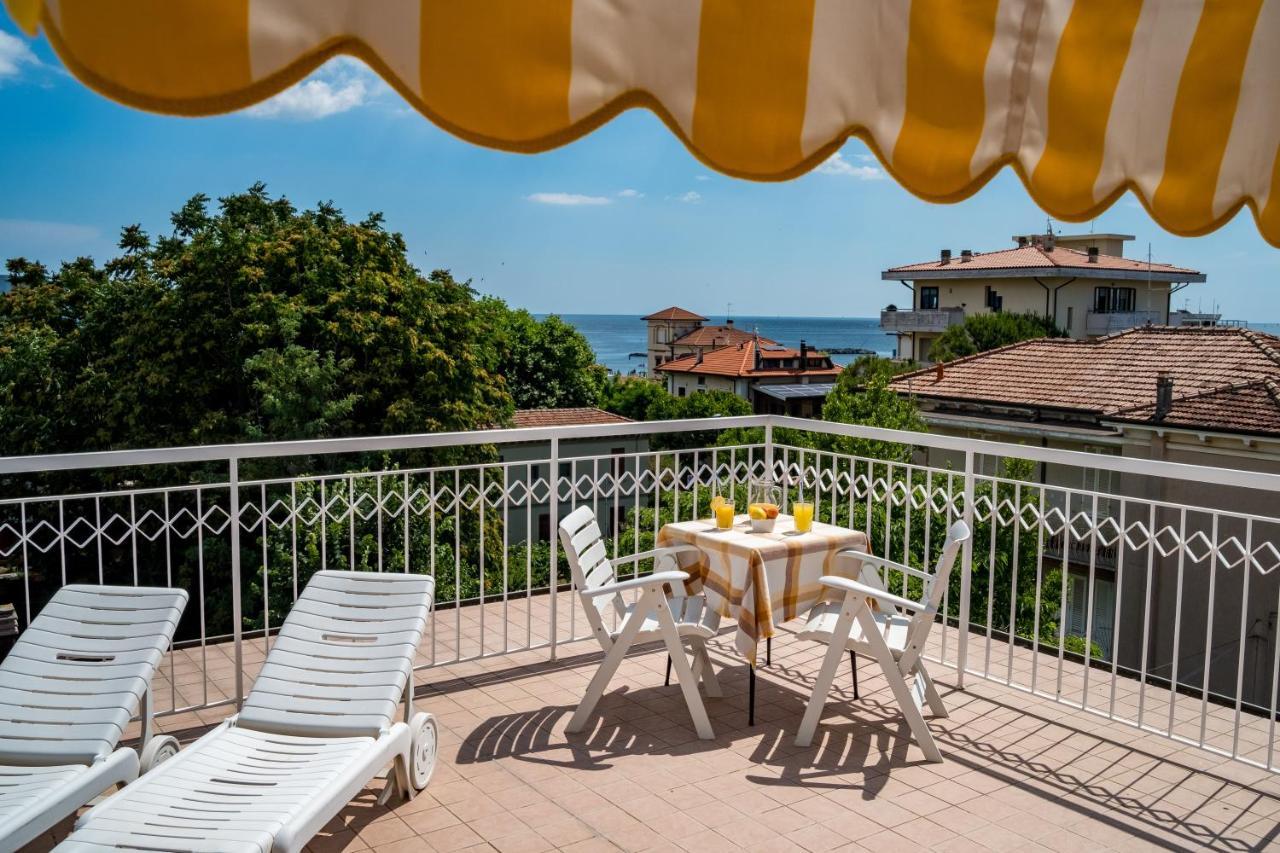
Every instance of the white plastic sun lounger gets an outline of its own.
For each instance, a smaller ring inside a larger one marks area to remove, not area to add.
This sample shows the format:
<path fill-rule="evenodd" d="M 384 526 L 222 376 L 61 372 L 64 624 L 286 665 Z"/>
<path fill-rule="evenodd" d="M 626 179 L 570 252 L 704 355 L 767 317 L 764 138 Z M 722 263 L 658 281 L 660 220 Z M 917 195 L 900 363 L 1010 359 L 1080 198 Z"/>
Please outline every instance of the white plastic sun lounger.
<path fill-rule="evenodd" d="M 25 631 L 0 666 L 0 850 L 15 850 L 34 840 L 112 786 L 127 783 L 177 751 L 177 741 L 170 737 L 151 737 L 150 680 L 170 644 L 188 597 L 184 590 L 163 588 L 69 585 L 60 589 Z M 132 748 L 116 747 L 126 727 L 141 704 L 143 728 L 142 760 Z"/>
<path fill-rule="evenodd" d="M 291 610 L 239 715 L 228 719 L 153 772 L 87 812 L 58 851 L 148 850 L 238 853 L 299 850 L 389 763 L 392 767 L 382 801 L 398 790 L 407 798 L 426 786 L 434 766 L 437 730 L 432 715 L 413 712 L 413 664 L 429 612 L 435 581 L 429 576 L 389 573 L 321 571 L 315 574 Z M 406 702 L 405 722 L 394 721 L 400 699 Z"/>

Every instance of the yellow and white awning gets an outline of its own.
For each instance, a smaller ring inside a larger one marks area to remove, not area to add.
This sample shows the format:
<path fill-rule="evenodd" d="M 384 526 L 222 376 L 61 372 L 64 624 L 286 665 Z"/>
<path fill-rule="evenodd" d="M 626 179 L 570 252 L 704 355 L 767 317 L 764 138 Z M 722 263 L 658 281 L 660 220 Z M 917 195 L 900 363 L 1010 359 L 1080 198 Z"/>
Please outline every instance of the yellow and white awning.
<path fill-rule="evenodd" d="M 18 23 L 31 33 L 42 27 L 71 72 L 97 90 L 128 105 L 193 116 L 237 109 L 279 93 L 337 52 L 363 58 L 429 119 L 467 141 L 509 150 L 535 152 L 571 142 L 631 106 L 651 108 L 707 165 L 734 176 L 768 180 L 795 177 L 825 160 L 852 134 L 865 140 L 900 184 L 927 200 L 954 201 L 972 194 L 1006 163 L 1016 170 L 1037 202 L 1052 216 L 1070 221 L 1092 218 L 1131 188 L 1163 227 L 1188 236 L 1215 229 L 1247 203 L 1267 241 L 1280 246 L 1280 0 L 497 0 L 5 0 Z"/>

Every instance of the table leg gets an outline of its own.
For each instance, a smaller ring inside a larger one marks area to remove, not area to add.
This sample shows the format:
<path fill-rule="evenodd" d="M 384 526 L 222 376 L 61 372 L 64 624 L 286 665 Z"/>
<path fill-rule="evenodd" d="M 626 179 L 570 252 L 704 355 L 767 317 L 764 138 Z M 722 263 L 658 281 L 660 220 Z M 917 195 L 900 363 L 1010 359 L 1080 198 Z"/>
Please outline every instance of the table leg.
<path fill-rule="evenodd" d="M 771 668 L 772 637 L 768 637 L 766 640 L 766 666 Z"/>
<path fill-rule="evenodd" d="M 853 697 L 855 701 L 859 699 L 858 677 L 858 673 L 856 657 L 856 653 L 852 650 L 850 650 L 850 657 L 853 685 Z"/>
<path fill-rule="evenodd" d="M 672 659 L 669 654 L 667 657 L 666 674 L 664 685 L 669 687 L 672 669 Z M 855 674 L 855 680 L 856 678 L 856 672 Z"/>
<path fill-rule="evenodd" d="M 749 663 L 749 711 L 748 722 L 749 726 L 754 726 L 755 701 L 756 689 L 756 677 L 755 666 Z"/>

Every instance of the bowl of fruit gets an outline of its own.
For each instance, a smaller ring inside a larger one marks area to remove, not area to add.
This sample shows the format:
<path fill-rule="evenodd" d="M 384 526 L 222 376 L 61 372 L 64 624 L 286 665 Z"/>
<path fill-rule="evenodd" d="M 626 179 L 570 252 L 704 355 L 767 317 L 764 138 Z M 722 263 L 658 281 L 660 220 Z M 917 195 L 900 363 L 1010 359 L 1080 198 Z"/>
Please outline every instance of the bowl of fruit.
<path fill-rule="evenodd" d="M 775 503 L 762 502 L 749 505 L 748 512 L 753 533 L 772 533 L 779 513 L 779 506 Z"/>

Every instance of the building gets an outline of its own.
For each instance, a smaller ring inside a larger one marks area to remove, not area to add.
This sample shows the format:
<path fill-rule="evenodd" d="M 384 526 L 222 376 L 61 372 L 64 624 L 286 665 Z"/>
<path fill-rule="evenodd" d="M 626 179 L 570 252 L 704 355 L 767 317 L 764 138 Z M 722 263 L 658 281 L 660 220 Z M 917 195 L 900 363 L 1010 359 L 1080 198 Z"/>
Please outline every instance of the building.
<path fill-rule="evenodd" d="M 1124 243 L 1135 238 L 1124 234 L 1055 235 L 1051 234 L 1014 236 L 1015 248 L 979 253 L 964 249 L 957 258 L 946 248 L 936 260 L 895 267 L 881 272 L 882 280 L 902 282 L 909 290 L 909 308 L 904 310 L 891 306 L 881 313 L 881 328 L 898 338 L 897 357 L 928 363 L 932 342 L 948 328 L 972 314 L 1001 311 L 1043 314 L 1073 338 L 1084 339 L 1112 334 L 1139 325 L 1168 325 L 1184 319 L 1176 312 L 1171 315 L 1171 296 L 1187 285 L 1207 280 L 1200 271 L 1123 256 Z"/>
<path fill-rule="evenodd" d="M 900 376 L 890 386 L 917 401 L 931 432 L 1214 467 L 1280 473 L 1280 338 L 1239 328 L 1141 327 L 1090 340 L 1042 339 L 1019 343 Z M 1267 704 L 1275 649 L 1280 571 L 1253 578 L 1248 611 L 1241 613 L 1241 571 L 1230 571 L 1230 553 L 1206 550 L 1200 563 L 1129 541 L 1113 532 L 1133 533 L 1135 520 L 1154 531 L 1170 525 L 1186 542 L 1200 532 L 1217 543 L 1232 536 L 1249 543 L 1248 516 L 1269 499 L 1253 491 L 1092 469 L 1040 466 L 1035 478 L 1045 486 L 1046 507 L 1058 507 L 1067 520 L 1083 512 L 1112 519 L 1110 542 L 1079 534 L 1066 527 L 1043 542 L 1046 559 L 1069 566 L 1067 629 L 1084 636 L 1090 566 L 1094 574 L 1094 639 L 1109 660 L 1115 648 L 1119 665 L 1137 670 L 1143 663 L 1140 636 L 1144 623 L 1155 627 L 1144 665 L 1148 673 L 1169 675 L 1176 659 L 1178 681 L 1198 690 L 1207 669 L 1209 690 L 1234 696 L 1236 661 L 1242 653 L 1254 678 L 1243 685 L 1246 700 Z M 1216 506 L 1227 513 L 1220 518 L 1177 509 L 1184 506 Z M 943 467 L 957 461 L 940 450 L 929 454 L 929 464 Z M 1178 629 L 1178 589 L 1185 609 Z M 1211 643 L 1206 643 L 1206 624 L 1216 625 Z M 1258 539 L 1275 531 L 1256 526 Z M 1204 618 L 1210 600 L 1214 617 Z"/>
<path fill-rule="evenodd" d="M 748 342 L 759 336 L 754 333 L 735 327 L 733 319 L 728 319 L 724 325 L 707 325 L 707 318 L 681 308 L 673 306 L 642 318 L 648 325 L 648 347 L 647 376 L 657 376 L 656 367 L 681 356 L 704 354 L 713 349 Z M 768 345 L 777 345 L 776 341 L 760 336 L 761 341 Z"/>
<path fill-rule="evenodd" d="M 585 474 L 594 481 L 607 472 L 617 478 L 628 471 L 637 476 L 649 466 L 649 439 L 645 436 L 615 436 L 602 438 L 565 439 L 559 443 L 559 475 L 572 481 Z M 512 426 L 518 428 L 554 427 L 632 423 L 631 419 L 594 407 L 516 410 Z M 507 464 L 509 480 L 523 480 L 534 495 L 546 494 L 536 488 L 539 481 L 548 481 L 548 442 L 502 444 L 500 461 Z M 526 539 L 529 531 L 536 531 L 535 541 L 550 541 L 551 532 L 549 499 L 542 499 L 508 513 L 507 528 L 511 542 Z M 635 496 L 620 491 L 615 498 L 603 499 L 594 507 L 606 536 L 612 536 L 617 522 L 635 505 Z"/>
<path fill-rule="evenodd" d="M 735 394 L 751 402 L 756 413 L 788 414 L 803 417 L 813 417 L 819 415 L 824 401 L 842 370 L 826 353 L 811 350 L 803 340 L 799 349 L 788 348 L 754 336 L 735 345 L 723 346 L 679 357 L 658 366 L 658 374 L 664 377 L 668 392 L 680 398 L 703 391 L 718 390 Z"/>

